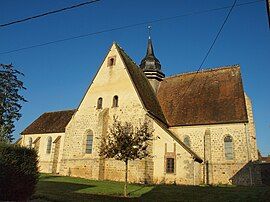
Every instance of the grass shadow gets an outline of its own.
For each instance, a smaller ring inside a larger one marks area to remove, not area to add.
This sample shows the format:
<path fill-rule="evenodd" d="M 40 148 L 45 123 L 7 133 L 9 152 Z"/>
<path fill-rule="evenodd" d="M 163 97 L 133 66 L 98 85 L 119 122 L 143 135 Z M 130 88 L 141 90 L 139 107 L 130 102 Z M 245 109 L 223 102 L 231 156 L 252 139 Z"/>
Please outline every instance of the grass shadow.
<path fill-rule="evenodd" d="M 200 186 L 171 185 L 157 185 L 150 191 L 142 195 L 140 198 L 143 201 L 211 201 L 220 201 L 218 202 L 225 201 L 269 201 L 270 193 L 270 187 L 241 187 L 225 186 L 221 187 L 217 186 L 208 186 L 204 187 Z"/>
<path fill-rule="evenodd" d="M 41 173 L 39 179 L 40 180 L 46 180 L 55 178 L 62 177 L 60 175 L 56 175 L 48 174 Z"/>
<path fill-rule="evenodd" d="M 89 193 L 80 193 L 80 191 L 86 189 L 88 190 L 97 186 L 76 183 L 53 181 L 39 181 L 36 193 L 31 197 L 31 201 L 34 202 L 43 202 L 50 201 L 54 202 L 79 201 L 111 201 L 109 202 L 116 201 L 138 201 L 138 198 L 125 198 L 121 196 L 106 195 Z"/>
<path fill-rule="evenodd" d="M 37 186 L 37 190 L 32 199 L 34 201 L 44 202 L 49 201 L 124 201 L 198 201 L 220 201 L 218 202 L 227 201 L 269 201 L 270 195 L 270 187 L 254 187 L 232 186 L 196 186 L 174 185 L 147 185 L 129 184 L 129 194 L 131 198 L 126 198 L 122 197 L 123 183 L 110 181 L 100 181 L 77 178 L 58 176 L 48 176 L 44 175 L 40 180 Z"/>

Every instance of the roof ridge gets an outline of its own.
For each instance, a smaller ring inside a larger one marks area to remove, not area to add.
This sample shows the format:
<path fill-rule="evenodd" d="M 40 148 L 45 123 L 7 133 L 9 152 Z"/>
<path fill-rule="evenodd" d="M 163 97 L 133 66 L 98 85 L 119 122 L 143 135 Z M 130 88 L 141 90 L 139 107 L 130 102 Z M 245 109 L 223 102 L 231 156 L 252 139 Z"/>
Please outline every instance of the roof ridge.
<path fill-rule="evenodd" d="M 115 44 L 117 49 L 118 49 L 119 53 L 122 58 L 125 65 L 128 73 L 140 98 L 145 109 L 161 120 L 165 123 L 167 123 L 166 120 L 165 116 L 160 105 L 158 101 L 158 99 L 150 83 L 146 77 L 143 71 L 128 55 L 118 44 Z M 147 93 L 146 94 L 145 89 L 149 89 Z"/>
<path fill-rule="evenodd" d="M 64 112 L 70 111 L 74 111 L 77 109 L 75 108 L 76 109 L 72 109 L 62 110 L 52 111 L 44 112 L 43 114 L 51 113 Z"/>
<path fill-rule="evenodd" d="M 127 56 L 129 60 L 133 63 L 140 69 L 136 62 L 130 57 L 120 45 L 116 42 L 113 43 L 118 47 L 116 48 L 118 48 Z"/>
<path fill-rule="evenodd" d="M 240 68 L 240 64 L 236 64 L 232 65 L 220 66 L 215 67 L 211 67 L 203 69 L 197 72 L 198 71 L 185 72 L 177 74 L 171 75 L 167 77 L 163 78 L 166 79 L 177 77 L 179 76 L 191 74 L 202 73 L 208 72 L 221 70 L 228 69 L 236 68 Z"/>

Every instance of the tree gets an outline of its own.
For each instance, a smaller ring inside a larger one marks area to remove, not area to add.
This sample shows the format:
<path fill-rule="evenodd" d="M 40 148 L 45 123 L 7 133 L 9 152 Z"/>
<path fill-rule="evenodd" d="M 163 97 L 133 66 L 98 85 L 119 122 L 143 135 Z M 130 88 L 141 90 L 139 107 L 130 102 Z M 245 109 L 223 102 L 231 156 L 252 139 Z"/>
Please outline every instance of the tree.
<path fill-rule="evenodd" d="M 109 129 L 108 135 L 106 137 L 102 137 L 100 147 L 100 151 L 99 155 L 103 158 L 113 158 L 117 160 L 123 161 L 125 164 L 125 176 L 124 195 L 126 198 L 127 194 L 127 190 L 128 168 L 128 164 L 129 160 L 142 159 L 151 155 L 148 148 L 150 143 L 152 139 L 153 130 L 149 129 L 149 123 L 145 121 L 137 127 L 134 127 L 131 122 L 126 122 L 122 123 L 114 116 L 113 124 Z"/>
<path fill-rule="evenodd" d="M 19 91 L 23 89 L 26 89 L 23 84 L 23 82 L 19 80 L 18 76 L 24 76 L 22 73 L 15 69 L 14 68 L 12 64 L 7 65 L 3 64 L 0 64 L 0 142 L 11 142 L 14 138 L 12 137 L 12 133 L 14 130 L 14 121 L 19 119 L 21 116 L 20 112 L 19 112 L 21 108 L 22 107 L 20 103 L 22 102 L 26 102 L 26 101 L 22 95 L 20 95 Z"/>
<path fill-rule="evenodd" d="M 36 185 L 38 181 L 39 177 L 38 156 L 36 150 L 33 148 L 29 148 L 23 147 L 16 145 L 0 143 L 0 201 L 28 201 L 35 191 Z"/>

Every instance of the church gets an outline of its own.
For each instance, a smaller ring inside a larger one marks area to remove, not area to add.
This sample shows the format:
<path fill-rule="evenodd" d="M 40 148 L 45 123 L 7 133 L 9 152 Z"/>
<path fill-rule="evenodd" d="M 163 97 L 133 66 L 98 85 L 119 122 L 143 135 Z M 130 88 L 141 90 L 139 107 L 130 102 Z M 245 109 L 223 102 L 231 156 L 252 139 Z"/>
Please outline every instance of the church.
<path fill-rule="evenodd" d="M 125 167 L 123 162 L 112 159 L 102 159 L 99 154 L 100 137 L 106 137 L 107 132 L 113 121 L 113 116 L 117 116 L 120 121 L 130 122 L 135 126 L 146 119 L 153 130 L 154 139 L 150 147 L 151 157 L 130 162 L 128 172 L 128 181 L 138 183 L 171 183 L 191 185 L 208 184 L 233 184 L 232 180 L 237 173 L 250 162 L 258 160 L 255 128 L 251 101 L 243 89 L 240 65 L 225 66 L 194 72 L 188 72 L 166 77 L 162 70 L 160 62 L 155 55 L 151 38 L 149 36 L 146 55 L 138 66 L 117 43 L 113 43 L 105 57 L 76 109 L 44 113 L 30 124 L 21 134 L 21 144 L 28 147 L 35 148 L 39 156 L 39 167 L 41 172 L 99 180 L 105 180 L 124 181 Z"/>

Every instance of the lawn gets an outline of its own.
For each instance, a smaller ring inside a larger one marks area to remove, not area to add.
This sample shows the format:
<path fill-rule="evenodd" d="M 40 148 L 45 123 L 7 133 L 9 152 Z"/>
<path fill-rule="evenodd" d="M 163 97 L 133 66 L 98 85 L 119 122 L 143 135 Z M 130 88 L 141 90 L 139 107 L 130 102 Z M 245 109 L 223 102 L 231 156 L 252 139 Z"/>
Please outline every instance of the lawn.
<path fill-rule="evenodd" d="M 122 198 L 123 188 L 123 183 L 119 182 L 90 180 L 78 178 L 47 175 L 42 174 L 38 183 L 36 192 L 32 198 L 32 201 L 88 201 L 164 201 L 162 202 L 171 201 L 219 201 L 217 202 L 226 201 L 270 201 L 270 187 L 246 187 L 224 186 L 208 187 L 210 186 L 188 186 L 166 185 L 143 185 L 131 184 L 127 187 L 130 194 L 129 198 Z"/>

